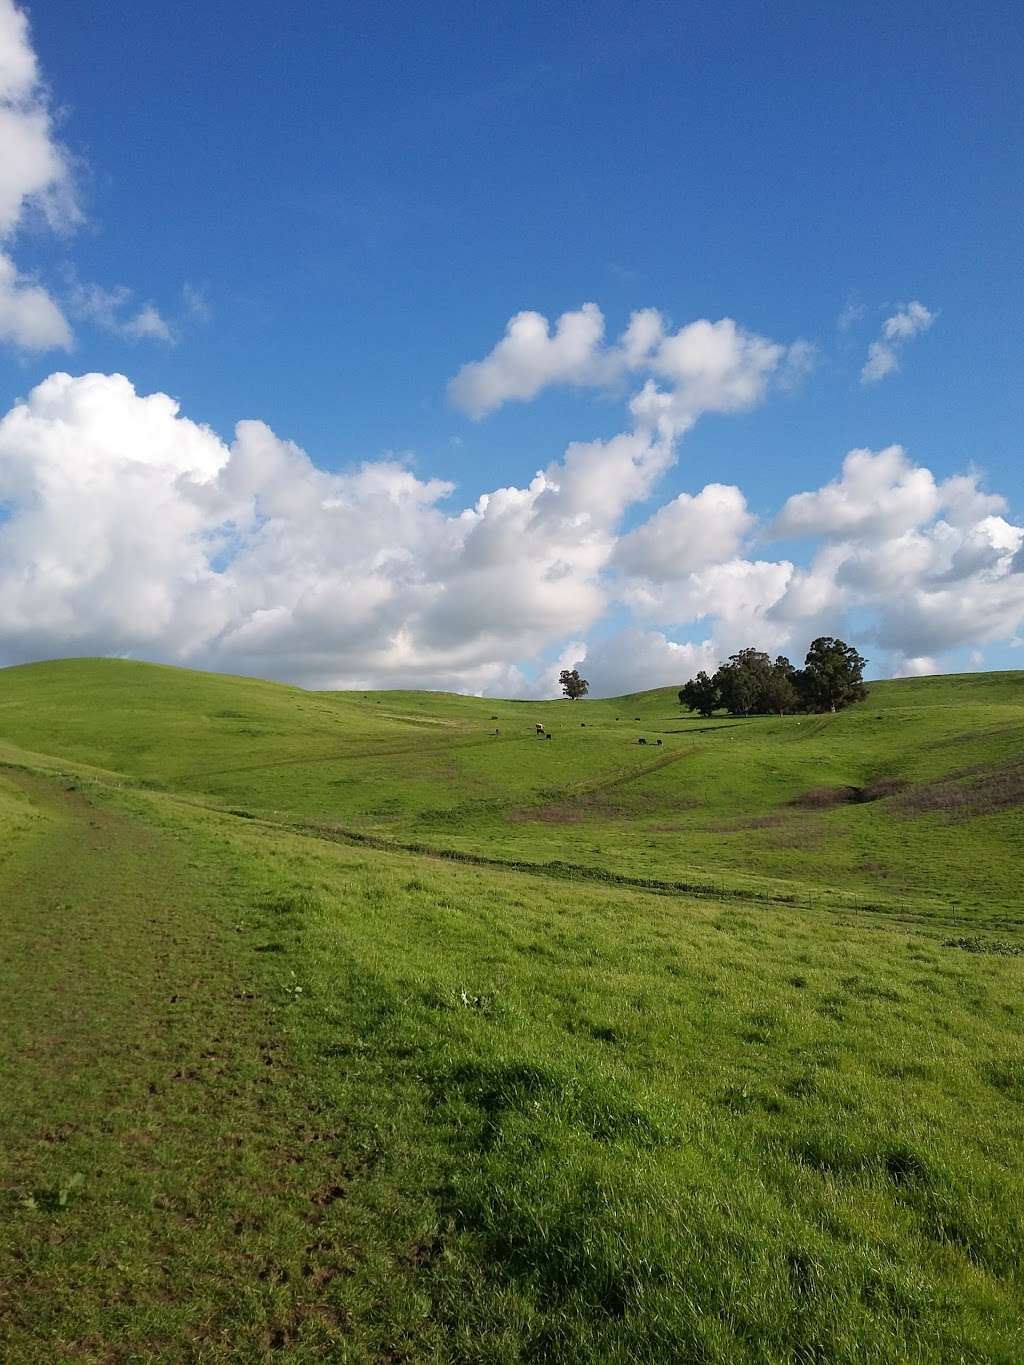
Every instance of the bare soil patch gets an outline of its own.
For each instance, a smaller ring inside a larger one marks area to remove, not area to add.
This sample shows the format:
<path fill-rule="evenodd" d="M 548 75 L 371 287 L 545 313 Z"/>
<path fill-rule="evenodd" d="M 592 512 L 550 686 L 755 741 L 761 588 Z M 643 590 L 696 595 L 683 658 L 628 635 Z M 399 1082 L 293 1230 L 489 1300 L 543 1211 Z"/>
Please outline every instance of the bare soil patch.
<path fill-rule="evenodd" d="M 865 804 L 897 795 L 905 790 L 907 784 L 899 778 L 885 778 L 864 786 L 852 785 L 814 788 L 794 798 L 789 804 L 797 808 L 814 810 L 829 809 L 845 805 Z"/>
<path fill-rule="evenodd" d="M 982 815 L 1001 813 L 1024 805 L 1024 757 L 1017 757 L 993 770 L 966 769 L 942 779 L 920 784 L 904 794 L 897 805 L 906 814 L 941 814 L 957 821 Z"/>

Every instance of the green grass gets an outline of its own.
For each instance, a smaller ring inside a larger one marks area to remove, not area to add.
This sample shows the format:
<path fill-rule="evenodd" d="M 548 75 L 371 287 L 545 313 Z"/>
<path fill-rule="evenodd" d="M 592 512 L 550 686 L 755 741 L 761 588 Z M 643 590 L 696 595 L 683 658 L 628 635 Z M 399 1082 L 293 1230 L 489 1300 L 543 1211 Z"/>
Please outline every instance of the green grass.
<path fill-rule="evenodd" d="M 1019 922 L 1018 866 L 1024 823 L 1024 673 L 982 674 L 875 684 L 866 703 L 835 716 L 702 720 L 682 712 L 671 688 L 609 701 L 514 703 L 422 693 L 313 694 L 279 685 L 113 661 L 67 661 L 7 670 L 0 674 L 0 737 L 26 750 L 60 756 L 273 819 L 521 863 L 567 862 L 591 872 L 824 901 L 841 897 L 912 913 Z M 840 799 L 854 791 L 882 796 L 859 804 Z M 551 743 L 535 739 L 537 720 L 554 732 Z"/>
<path fill-rule="evenodd" d="M 521 704 L 426 694 L 326 694 L 105 660 L 0 671 L 0 1067 L 0 1354 L 15 1361 L 192 1361 L 1021 1361 L 1024 1253 L 1024 939 L 1013 881 L 1023 842 L 1013 769 L 1024 748 L 1024 674 L 877 684 L 864 707 L 836 717 L 702 722 L 681 717 L 669 691 L 609 702 Z M 887 784 L 876 800 L 829 805 L 809 792 Z M 536 718 L 555 730 L 552 742 L 532 738 Z M 630 882 L 691 884 L 691 893 Z"/>

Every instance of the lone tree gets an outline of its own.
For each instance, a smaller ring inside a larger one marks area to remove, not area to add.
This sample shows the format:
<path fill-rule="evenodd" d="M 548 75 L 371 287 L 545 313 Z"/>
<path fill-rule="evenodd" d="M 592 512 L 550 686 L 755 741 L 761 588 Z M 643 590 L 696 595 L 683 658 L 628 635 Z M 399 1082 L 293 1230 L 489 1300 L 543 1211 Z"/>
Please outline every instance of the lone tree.
<path fill-rule="evenodd" d="M 680 703 L 689 709 L 697 711 L 703 717 L 710 717 L 720 704 L 718 687 L 705 671 L 701 670 L 696 677 L 685 684 L 678 693 Z"/>
<path fill-rule="evenodd" d="M 804 669 L 797 676 L 797 686 L 808 709 L 834 712 L 867 696 L 867 688 L 863 682 L 863 671 L 867 661 L 851 646 L 834 637 L 819 637 L 813 641 L 806 657 Z"/>
<path fill-rule="evenodd" d="M 577 669 L 563 669 L 560 673 L 559 680 L 564 696 L 573 701 L 586 696 L 589 690 L 589 685 L 587 680 L 581 677 Z"/>

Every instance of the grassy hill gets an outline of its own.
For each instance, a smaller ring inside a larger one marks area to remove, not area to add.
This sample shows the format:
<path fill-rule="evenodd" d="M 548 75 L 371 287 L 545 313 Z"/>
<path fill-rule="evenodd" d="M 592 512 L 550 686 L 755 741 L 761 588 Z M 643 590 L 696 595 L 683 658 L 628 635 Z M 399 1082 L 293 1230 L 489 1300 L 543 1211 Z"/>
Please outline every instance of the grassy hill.
<path fill-rule="evenodd" d="M 1018 887 L 1024 839 L 1024 672 L 873 683 L 868 701 L 836 716 L 704 720 L 681 712 L 673 688 L 605 701 L 524 703 L 410 692 L 325 693 L 114 660 L 73 660 L 0 670 L 0 1152 L 0 1346 L 15 1361 L 89 1360 L 1018 1361 L 1024 1357 L 1020 1311 L 1024 1257 L 1024 923 Z"/>
<path fill-rule="evenodd" d="M 994 923 L 1017 919 L 1020 847 L 1024 825 L 1024 673 L 982 674 L 876 683 L 867 702 L 834 716 L 703 720 L 681 710 L 674 689 L 662 689 L 607 701 L 518 703 L 427 693 L 310 693 L 276 684 L 112 660 L 89 660 L 27 666 L 0 672 L 0 743 L 71 759 L 265 818 L 519 863 L 566 862 L 587 873 L 816 901 L 839 900 L 939 916 L 965 916 Z M 554 735 L 550 743 L 536 739 L 538 720 Z"/>

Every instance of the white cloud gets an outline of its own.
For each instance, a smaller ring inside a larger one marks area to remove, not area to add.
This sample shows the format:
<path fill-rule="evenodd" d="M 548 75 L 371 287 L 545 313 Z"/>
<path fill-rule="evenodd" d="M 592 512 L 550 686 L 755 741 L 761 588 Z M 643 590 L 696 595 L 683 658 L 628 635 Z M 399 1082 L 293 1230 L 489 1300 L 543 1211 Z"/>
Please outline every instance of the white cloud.
<path fill-rule="evenodd" d="M 665 627 L 664 640 L 700 621 L 705 647 L 720 658 L 746 644 L 799 657 L 811 638 L 823 633 L 854 637 L 882 672 L 904 674 L 942 671 L 953 651 L 1016 637 L 1024 616 L 1024 528 L 998 513 L 1006 510 L 1005 500 L 979 488 L 976 474 L 959 475 L 938 484 L 929 470 L 913 464 L 899 446 L 879 452 L 851 451 L 840 478 L 814 492 L 789 499 L 772 529 L 812 537 L 816 547 L 806 567 L 783 561 L 728 559 L 684 576 L 671 577 L 672 566 L 652 556 L 635 564 L 648 574 L 624 579 L 617 594 L 635 617 Z M 622 538 L 612 564 L 629 559 L 630 537 Z M 629 659 L 619 659 L 612 670 L 618 685 L 629 671 Z M 587 656 L 598 690 L 606 690 L 605 681 Z M 647 524 L 653 527 L 675 507 L 670 503 Z M 640 665 L 629 686 L 641 687 Z"/>
<path fill-rule="evenodd" d="M 169 342 L 173 340 L 173 335 L 169 325 L 162 317 L 153 304 L 147 304 L 124 321 L 123 330 L 127 335 L 139 338 L 149 338 Z"/>
<path fill-rule="evenodd" d="M 57 230 L 71 227 L 80 220 L 69 158 L 55 138 L 51 111 L 30 40 L 26 15 L 9 0 L 0 0 L 0 243 L 10 240 L 29 212 L 35 211 Z M 56 302 L 40 284 L 23 280 L 9 255 L 0 254 L 0 339 L 30 350 L 69 346 L 71 331 Z"/>
<path fill-rule="evenodd" d="M 913 465 L 900 445 L 893 445 L 878 452 L 862 449 L 851 451 L 844 460 L 841 478 L 814 492 L 799 493 L 789 498 L 770 529 L 773 537 L 889 537 L 920 524 L 936 513 L 940 500 L 938 490 L 930 471 Z"/>
<path fill-rule="evenodd" d="M 934 675 L 942 671 L 935 659 L 927 656 L 917 656 L 915 657 L 899 657 L 891 670 L 891 677 L 918 677 Z"/>
<path fill-rule="evenodd" d="M 1010 638 L 1024 620 L 1024 575 L 1004 573 L 975 576 L 951 588 L 924 583 L 912 586 L 902 597 L 894 596 L 880 603 L 880 621 L 876 632 L 879 642 L 895 655 L 940 655 L 961 647 Z"/>
<path fill-rule="evenodd" d="M 594 695 L 614 696 L 654 687 L 680 685 L 703 668 L 714 672 L 719 660 L 718 650 L 712 642 L 688 643 L 674 642 L 661 632 L 631 627 L 587 647 L 584 661 L 574 661 L 574 666 L 584 666 Z"/>
<path fill-rule="evenodd" d="M 32 96 L 38 85 L 38 75 L 36 59 L 29 40 L 27 16 L 8 0 L 0 4 L 0 100 L 6 103 L 14 103 L 26 100 Z"/>
<path fill-rule="evenodd" d="M 560 650 L 554 661 L 539 664 L 532 678 L 520 677 L 517 687 L 504 695 L 524 699 L 544 700 L 563 695 L 559 681 L 559 675 L 563 669 L 577 668 L 586 677 L 587 644 L 580 640 L 572 640 Z"/>
<path fill-rule="evenodd" d="M 73 312 L 79 317 L 91 321 L 105 330 L 117 331 L 121 323 L 121 316 L 131 299 L 131 291 L 125 286 L 106 287 L 96 284 L 79 284 L 72 274 L 69 298 Z"/>
<path fill-rule="evenodd" d="M 867 359 L 861 371 L 861 381 L 865 384 L 876 382 L 898 369 L 898 362 L 894 348 L 887 343 L 880 340 L 875 340 L 870 344 Z"/>
<path fill-rule="evenodd" d="M 31 42 L 26 14 L 10 0 L 0 0 L 0 244 L 11 241 L 35 214 L 56 231 L 67 231 L 81 222 L 70 158 L 56 137 L 50 101 Z M 25 349 L 69 348 L 72 338 L 71 329 L 58 303 L 41 284 L 22 278 L 8 253 L 0 253 L 0 339 Z M 137 339 L 174 340 L 172 329 L 152 303 L 132 308 L 128 289 L 73 285 L 69 301 L 71 311 L 116 334 Z"/>
<path fill-rule="evenodd" d="M 439 505 L 453 490 L 442 480 L 422 480 L 396 462 L 370 463 L 348 474 L 327 474 L 259 422 L 240 422 L 231 446 L 184 418 L 167 395 L 138 396 L 123 376 L 52 376 L 0 420 L 0 500 L 9 511 L 0 528 L 0 648 L 6 660 L 73 651 L 129 652 L 326 683 L 370 679 L 465 687 L 522 686 L 515 665 L 600 618 L 608 599 L 600 578 L 626 505 L 649 491 L 674 452 L 651 434 L 628 433 L 607 442 L 577 443 L 523 488 L 497 489 L 463 511 L 444 512 Z"/>
<path fill-rule="evenodd" d="M 31 43 L 27 16 L 10 0 L 0 0 L 0 248 L 9 243 L 35 214 L 56 231 L 67 231 L 82 222 L 70 157 L 56 138 L 51 102 Z M 69 348 L 72 340 L 71 328 L 58 303 L 42 285 L 21 276 L 10 255 L 0 249 L 0 339 L 25 349 Z M 112 333 L 129 338 L 174 342 L 175 330 L 151 301 L 139 306 L 133 305 L 131 291 L 122 286 L 79 285 L 71 274 L 68 303 L 71 314 L 86 319 Z M 202 319 L 210 314 L 201 292 L 186 284 L 182 294 L 185 314 Z"/>
<path fill-rule="evenodd" d="M 978 488 L 979 477 L 976 472 L 947 478 L 940 486 L 940 497 L 946 520 L 956 527 L 968 527 L 988 516 L 997 515 L 1008 510 L 1007 500 L 1000 495 L 985 492 Z"/>
<path fill-rule="evenodd" d="M 91 322 L 105 331 L 132 339 L 152 339 L 171 343 L 175 338 L 173 330 L 151 302 L 138 309 L 133 303 L 132 291 L 123 285 L 109 288 L 96 284 L 80 285 L 72 276 L 70 303 L 75 317 Z"/>
<path fill-rule="evenodd" d="M 553 331 L 547 318 L 535 312 L 519 313 L 508 322 L 504 336 L 484 359 L 464 365 L 448 386 L 452 402 L 476 419 L 510 401 L 530 399 L 554 384 L 605 389 L 639 374 L 648 377 L 630 405 L 636 424 L 671 437 L 684 434 L 703 413 L 736 411 L 761 402 L 773 377 L 784 387 L 793 387 L 814 365 L 814 348 L 800 340 L 787 347 L 745 330 L 731 319 L 697 320 L 671 334 L 657 309 L 636 311 L 616 344 L 604 346 L 604 318 L 598 306 L 588 302 L 578 311 L 561 314 Z"/>
<path fill-rule="evenodd" d="M 89 320 L 104 330 L 119 335 L 136 338 L 150 337 L 169 341 L 173 338 L 170 328 L 153 305 L 149 304 L 135 311 L 131 305 L 132 292 L 122 285 L 110 289 L 94 284 L 76 288 L 73 297 L 75 313 L 78 317 Z"/>
<path fill-rule="evenodd" d="M 619 540 L 612 564 L 625 575 L 662 581 L 681 578 L 697 570 L 735 557 L 744 538 L 754 526 L 755 518 L 748 512 L 745 498 L 736 486 L 710 483 L 696 495 L 682 493 L 658 510 L 649 520 Z"/>
<path fill-rule="evenodd" d="M 885 320 L 883 327 L 883 336 L 890 341 L 904 341 L 917 335 L 931 326 L 936 316 L 918 301 L 913 301 Z"/>
<path fill-rule="evenodd" d="M 815 492 L 791 497 L 774 525 L 776 533 L 813 535 L 824 539 L 808 570 L 797 571 L 786 593 L 769 613 L 778 620 L 794 620 L 808 612 L 820 622 L 840 620 L 844 612 L 856 610 L 871 623 L 861 629 L 889 654 L 895 668 L 909 667 L 908 661 L 939 661 L 952 650 L 1012 638 L 1024 617 L 1024 575 L 1015 570 L 1024 544 L 1024 529 L 997 513 L 1006 510 L 1005 499 L 979 490 L 977 475 L 960 475 L 937 484 L 929 470 L 913 465 L 899 446 L 880 452 L 855 451 L 847 457 L 842 478 Z"/>
<path fill-rule="evenodd" d="M 717 649 L 721 657 L 754 641 L 760 647 L 774 651 L 788 644 L 794 632 L 794 622 L 776 617 L 774 608 L 786 598 L 796 571 L 789 561 L 755 561 L 737 558 L 704 569 L 674 581 L 657 582 L 649 579 L 631 579 L 620 585 L 618 598 L 638 621 L 668 625 L 674 630 L 699 623 L 709 636 L 708 647 Z"/>
<path fill-rule="evenodd" d="M 522 311 L 509 320 L 503 338 L 483 360 L 466 364 L 451 382 L 450 393 L 454 403 L 471 416 L 479 418 L 510 400 L 530 400 L 544 388 L 554 384 L 588 385 L 601 381 L 599 348 L 604 332 L 603 316 L 596 304 L 586 303 L 579 310 L 562 314 L 552 332 L 548 319 L 537 312 Z"/>
<path fill-rule="evenodd" d="M 0 663 L 74 653 L 130 654 L 325 686 L 403 685 L 535 695 L 554 688 L 553 658 L 566 667 L 582 658 L 595 695 L 678 682 L 747 644 L 798 657 L 817 633 L 851 634 L 866 652 L 902 668 L 1019 634 L 1024 618 L 1024 531 L 972 473 L 939 482 L 898 447 L 849 453 L 839 479 L 788 500 L 774 526 L 813 539 L 808 564 L 751 556 L 754 522 L 740 489 L 717 483 L 672 499 L 629 534 L 620 534 L 627 509 L 650 496 L 676 456 L 676 439 L 649 425 L 603 441 L 576 442 L 524 486 L 496 488 L 461 509 L 444 480 L 421 478 L 399 460 L 381 460 L 341 473 L 326 472 L 259 421 L 241 421 L 230 444 L 184 416 L 166 394 L 139 395 L 124 376 L 54 374 L 0 420 Z M 618 616 L 621 633 L 597 639 Z"/>
<path fill-rule="evenodd" d="M 9 342 L 24 350 L 43 350 L 55 347 L 69 348 L 71 342 L 71 332 L 67 322 L 57 305 L 44 288 L 20 275 L 10 257 L 0 251 L 0 342 Z"/>
<path fill-rule="evenodd" d="M 884 320 L 881 337 L 871 343 L 866 361 L 861 372 L 861 383 L 868 384 L 876 382 L 899 369 L 899 350 L 912 338 L 929 329 L 934 322 L 936 315 L 915 299 Z"/>
<path fill-rule="evenodd" d="M 769 380 L 787 355 L 787 348 L 741 328 L 729 317 L 714 323 L 702 318 L 663 338 L 651 356 L 650 365 L 656 375 L 670 384 L 667 392 L 655 389 L 651 381 L 633 407 L 634 414 L 641 417 L 647 410 L 663 419 L 668 415 L 675 430 L 686 431 L 702 412 L 728 412 L 752 406 L 764 397 Z"/>
<path fill-rule="evenodd" d="M 26 15 L 9 0 L 0 0 L 0 239 L 11 236 L 27 209 L 38 209 L 54 227 L 72 226 L 80 217 L 75 196 L 69 158 L 55 138 L 48 98 L 30 41 Z"/>

